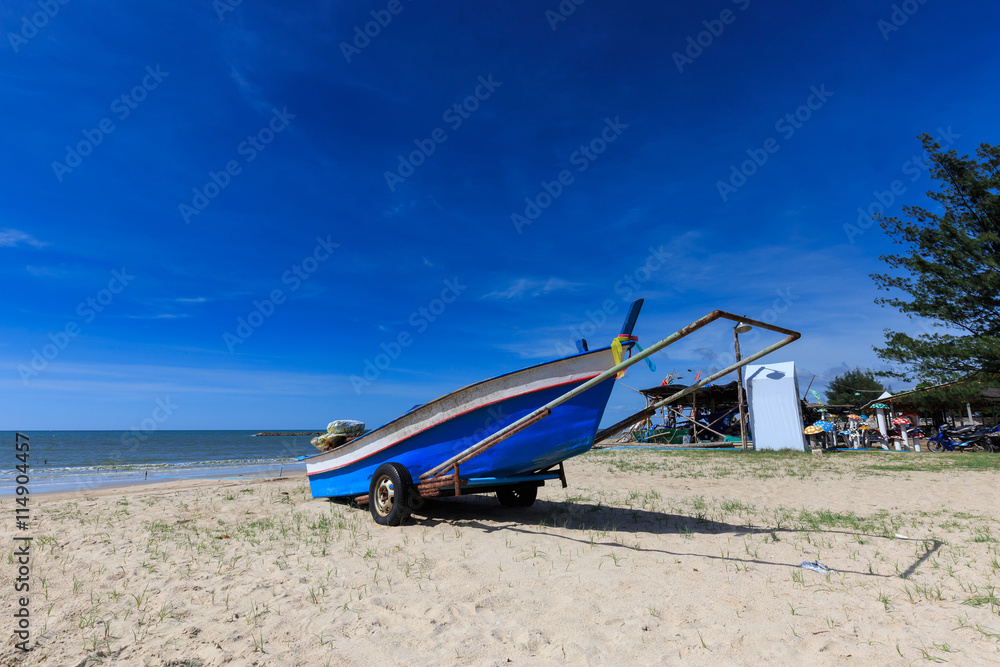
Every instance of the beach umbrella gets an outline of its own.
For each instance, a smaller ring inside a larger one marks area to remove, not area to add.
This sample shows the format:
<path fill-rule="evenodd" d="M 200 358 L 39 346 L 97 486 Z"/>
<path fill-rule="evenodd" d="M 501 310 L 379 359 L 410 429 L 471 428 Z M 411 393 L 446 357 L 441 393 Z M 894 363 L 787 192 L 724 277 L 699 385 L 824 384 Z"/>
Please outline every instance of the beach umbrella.
<path fill-rule="evenodd" d="M 836 433 L 836 427 L 834 423 L 830 421 L 824 420 L 819 420 L 813 424 L 818 427 L 823 431 L 827 433 Z M 826 438 L 830 441 L 830 435 Z M 833 436 L 834 442 L 835 444 L 835 436 Z"/>
<path fill-rule="evenodd" d="M 814 426 L 819 427 L 823 431 L 827 433 L 836 433 L 836 427 L 832 422 L 824 420 L 820 420 L 816 422 L 815 421 Z M 831 446 L 835 446 L 835 436 L 833 436 L 834 440 Z M 830 441 L 830 435 L 826 438 Z"/>
<path fill-rule="evenodd" d="M 859 450 L 863 445 L 867 446 L 868 444 L 867 431 L 872 430 L 872 428 L 866 424 L 861 424 L 858 428 L 859 434 L 857 440 Z"/>
<path fill-rule="evenodd" d="M 907 430 L 904 426 L 910 424 L 910 420 L 904 417 L 899 417 L 892 420 L 892 424 L 899 426 L 899 430 L 901 434 L 903 442 L 904 447 L 908 449 L 909 447 L 908 435 Z"/>
<path fill-rule="evenodd" d="M 823 431 L 821 427 L 814 425 L 806 426 L 803 432 L 808 436 L 810 450 L 814 444 L 814 436 L 819 433 L 822 433 Z"/>
<path fill-rule="evenodd" d="M 856 414 L 848 414 L 847 419 L 849 420 L 847 432 L 851 442 L 853 449 L 861 449 L 861 440 L 858 431 L 858 423 L 862 418 Z"/>
<path fill-rule="evenodd" d="M 876 410 L 879 430 L 882 433 L 883 437 L 888 437 L 888 430 L 884 410 L 889 409 L 888 405 L 881 403 L 874 403 L 871 407 Z"/>
<path fill-rule="evenodd" d="M 829 410 L 823 407 L 821 407 L 816 410 L 820 413 L 820 420 L 825 420 L 828 418 L 827 415 L 829 412 Z"/>

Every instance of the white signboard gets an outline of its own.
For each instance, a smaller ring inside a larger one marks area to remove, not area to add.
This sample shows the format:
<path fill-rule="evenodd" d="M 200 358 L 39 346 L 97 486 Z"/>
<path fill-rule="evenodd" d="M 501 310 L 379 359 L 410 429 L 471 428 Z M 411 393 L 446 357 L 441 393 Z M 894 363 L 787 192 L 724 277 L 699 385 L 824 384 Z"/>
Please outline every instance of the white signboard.
<path fill-rule="evenodd" d="M 750 424 L 755 450 L 776 450 L 789 449 L 804 451 L 809 448 L 804 435 L 799 392 L 794 362 L 762 364 L 745 366 L 744 373 L 748 401 Z"/>

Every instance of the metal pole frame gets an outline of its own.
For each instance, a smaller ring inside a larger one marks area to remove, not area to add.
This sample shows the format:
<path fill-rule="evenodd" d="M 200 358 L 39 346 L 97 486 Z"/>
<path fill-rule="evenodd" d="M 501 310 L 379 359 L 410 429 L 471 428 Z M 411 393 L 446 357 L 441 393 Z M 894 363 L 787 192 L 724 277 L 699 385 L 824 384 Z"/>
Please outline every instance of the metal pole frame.
<path fill-rule="evenodd" d="M 611 427 L 603 430 L 594 437 L 596 442 L 654 414 L 656 410 L 770 353 L 800 338 L 801 333 L 743 317 L 721 310 L 715 310 L 591 379 L 484 439 L 421 475 L 420 480 L 430 480 L 446 470 L 469 460 L 550 414 L 553 408 L 592 388 L 651 355 L 719 319 L 727 319 L 737 323 L 745 323 L 785 335 L 785 338 L 733 365 L 704 379 L 700 382 L 654 404 Z"/>

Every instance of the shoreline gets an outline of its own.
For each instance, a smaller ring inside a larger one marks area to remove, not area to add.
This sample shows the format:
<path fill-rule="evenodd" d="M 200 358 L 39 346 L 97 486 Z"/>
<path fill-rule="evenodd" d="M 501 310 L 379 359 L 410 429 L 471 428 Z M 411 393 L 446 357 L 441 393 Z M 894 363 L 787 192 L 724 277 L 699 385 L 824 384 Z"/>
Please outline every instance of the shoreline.
<path fill-rule="evenodd" d="M 293 460 L 288 462 L 266 461 L 258 464 L 218 465 L 208 462 L 184 464 L 154 464 L 102 470 L 65 468 L 55 475 L 36 474 L 42 468 L 32 468 L 30 490 L 32 495 L 46 496 L 62 493 L 82 493 L 109 488 L 123 488 L 175 481 L 193 480 L 236 481 L 287 477 L 305 473 L 305 463 Z M 16 488 L 12 479 L 4 479 L 0 491 L 0 499 L 13 498 Z M 164 474 L 168 472 L 181 474 Z"/>

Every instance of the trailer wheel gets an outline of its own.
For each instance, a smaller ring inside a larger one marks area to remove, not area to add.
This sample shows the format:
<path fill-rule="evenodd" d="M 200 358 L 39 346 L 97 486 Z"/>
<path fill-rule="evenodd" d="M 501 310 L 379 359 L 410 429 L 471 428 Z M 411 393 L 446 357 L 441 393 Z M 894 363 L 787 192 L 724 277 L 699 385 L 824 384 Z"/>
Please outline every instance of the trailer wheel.
<path fill-rule="evenodd" d="M 369 510 L 376 523 L 381 525 L 398 526 L 410 513 L 411 508 L 409 502 L 411 490 L 413 486 L 411 477 L 405 466 L 398 463 L 390 462 L 381 465 L 377 468 L 371 479 L 369 491 Z"/>
<path fill-rule="evenodd" d="M 527 483 L 524 483 L 496 490 L 497 499 L 503 507 L 519 508 L 530 507 L 536 500 L 538 487 L 534 484 Z"/>

